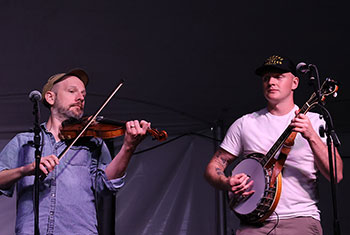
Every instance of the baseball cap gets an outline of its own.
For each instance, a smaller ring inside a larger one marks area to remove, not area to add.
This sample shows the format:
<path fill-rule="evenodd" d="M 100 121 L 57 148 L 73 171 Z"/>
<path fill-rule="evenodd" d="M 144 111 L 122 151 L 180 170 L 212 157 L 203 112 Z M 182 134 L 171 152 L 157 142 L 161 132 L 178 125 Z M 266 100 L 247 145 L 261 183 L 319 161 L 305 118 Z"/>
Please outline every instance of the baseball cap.
<path fill-rule="evenodd" d="M 60 73 L 53 75 L 48 79 L 47 83 L 43 86 L 42 93 L 42 102 L 43 102 L 45 106 L 49 106 L 45 99 L 45 94 L 48 92 L 46 91 L 50 91 L 55 84 L 61 81 L 65 78 L 69 76 L 75 76 L 77 77 L 84 83 L 85 87 L 86 87 L 89 81 L 89 78 L 87 74 L 84 70 L 79 68 L 76 68 L 71 70 L 66 73 Z"/>
<path fill-rule="evenodd" d="M 272 55 L 265 60 L 262 66 L 258 67 L 255 71 L 256 74 L 260 76 L 264 75 L 267 72 L 273 71 L 280 72 L 290 72 L 295 75 L 296 75 L 296 67 L 292 60 L 289 59 L 289 58 L 278 55 Z"/>

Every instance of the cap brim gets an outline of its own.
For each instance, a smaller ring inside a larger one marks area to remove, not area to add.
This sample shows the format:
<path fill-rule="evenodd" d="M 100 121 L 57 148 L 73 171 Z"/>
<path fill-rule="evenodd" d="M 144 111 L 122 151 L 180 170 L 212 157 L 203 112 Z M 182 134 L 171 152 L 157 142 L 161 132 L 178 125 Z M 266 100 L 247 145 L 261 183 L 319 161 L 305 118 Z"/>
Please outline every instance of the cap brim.
<path fill-rule="evenodd" d="M 71 75 L 78 77 L 84 84 L 86 87 L 89 81 L 89 78 L 87 74 L 84 70 L 79 68 L 76 68 L 72 70 L 67 73 L 66 73 L 65 77 Z"/>
<path fill-rule="evenodd" d="M 265 65 L 260 67 L 255 70 L 255 74 L 259 76 L 263 76 L 265 73 L 270 72 L 280 72 L 284 73 L 286 72 L 290 72 L 290 71 L 271 65 Z"/>

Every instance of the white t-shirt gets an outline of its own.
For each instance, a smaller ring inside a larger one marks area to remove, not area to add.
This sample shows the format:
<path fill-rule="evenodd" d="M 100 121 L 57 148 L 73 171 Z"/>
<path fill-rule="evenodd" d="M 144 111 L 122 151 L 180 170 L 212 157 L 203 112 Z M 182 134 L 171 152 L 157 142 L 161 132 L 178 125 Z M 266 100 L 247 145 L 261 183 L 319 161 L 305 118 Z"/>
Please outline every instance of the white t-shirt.
<path fill-rule="evenodd" d="M 281 219 L 303 216 L 311 216 L 320 221 L 319 211 L 316 204 L 318 200 L 317 184 L 316 180 L 318 170 L 314 161 L 314 156 L 308 143 L 299 132 L 295 138 L 295 142 L 285 162 L 282 177 L 282 190 L 279 202 L 275 211 Z M 287 114 L 282 116 L 275 116 L 268 112 L 266 108 L 243 116 L 235 121 L 229 129 L 220 147 L 236 156 L 244 156 L 253 153 L 259 153 L 266 154 L 290 123 L 295 116 L 295 110 L 299 110 L 296 105 L 293 110 Z M 319 127 L 325 123 L 319 114 L 309 112 L 307 114 L 316 132 L 319 133 Z M 268 220 L 275 219 L 276 215 L 273 213 Z M 321 139 L 325 142 L 325 138 Z"/>

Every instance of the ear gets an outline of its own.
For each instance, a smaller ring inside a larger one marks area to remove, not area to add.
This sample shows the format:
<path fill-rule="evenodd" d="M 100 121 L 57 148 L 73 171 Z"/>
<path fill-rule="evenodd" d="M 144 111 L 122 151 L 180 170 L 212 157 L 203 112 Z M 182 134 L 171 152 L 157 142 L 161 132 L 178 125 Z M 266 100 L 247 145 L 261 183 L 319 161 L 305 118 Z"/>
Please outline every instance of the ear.
<path fill-rule="evenodd" d="M 56 98 L 56 94 L 52 91 L 47 91 L 45 95 L 45 99 L 47 103 L 51 106 L 54 104 Z"/>
<path fill-rule="evenodd" d="M 299 78 L 298 77 L 294 77 L 292 81 L 292 90 L 294 91 L 298 86 L 299 82 Z"/>

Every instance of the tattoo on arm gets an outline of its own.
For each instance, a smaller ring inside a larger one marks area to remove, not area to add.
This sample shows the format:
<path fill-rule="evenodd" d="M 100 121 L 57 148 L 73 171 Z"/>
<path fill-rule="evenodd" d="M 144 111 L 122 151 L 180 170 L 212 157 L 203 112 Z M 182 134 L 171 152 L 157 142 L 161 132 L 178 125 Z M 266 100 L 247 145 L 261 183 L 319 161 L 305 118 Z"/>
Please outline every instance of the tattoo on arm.
<path fill-rule="evenodd" d="M 215 154 L 215 156 L 219 161 L 222 165 L 224 167 L 226 167 L 228 162 L 227 159 L 226 160 L 223 156 L 223 152 L 220 150 L 218 150 Z"/>
<path fill-rule="evenodd" d="M 220 149 L 218 149 L 214 155 L 213 163 L 215 167 L 215 171 L 218 177 L 219 176 L 226 176 L 224 172 L 224 171 L 230 163 L 234 160 L 235 156 L 232 155 L 224 150 Z"/>
<path fill-rule="evenodd" d="M 217 175 L 221 176 L 219 175 L 225 175 L 223 171 L 219 168 L 216 168 L 216 171 Z"/>
<path fill-rule="evenodd" d="M 222 157 L 220 157 L 220 161 L 221 159 L 222 164 L 226 166 L 227 164 L 227 160 Z"/>
<path fill-rule="evenodd" d="M 221 152 L 223 151 L 219 150 L 215 152 L 215 156 L 216 158 L 220 158 L 220 155 L 223 153 Z"/>

